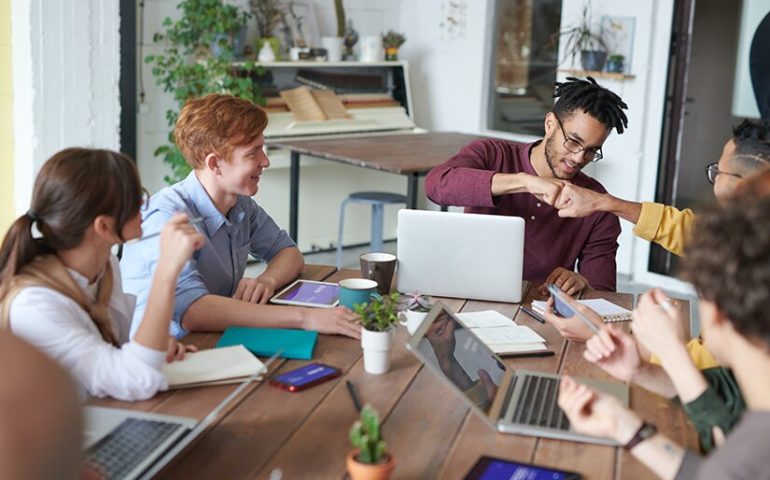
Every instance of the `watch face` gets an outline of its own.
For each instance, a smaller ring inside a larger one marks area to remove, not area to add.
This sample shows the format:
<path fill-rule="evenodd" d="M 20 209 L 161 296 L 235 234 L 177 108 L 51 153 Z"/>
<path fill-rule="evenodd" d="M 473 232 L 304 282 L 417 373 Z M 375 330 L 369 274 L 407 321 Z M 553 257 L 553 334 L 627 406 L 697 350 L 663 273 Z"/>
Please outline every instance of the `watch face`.
<path fill-rule="evenodd" d="M 653 436 L 657 431 L 656 427 L 654 425 L 650 424 L 645 424 L 639 433 L 639 435 L 642 440 L 647 439 Z"/>

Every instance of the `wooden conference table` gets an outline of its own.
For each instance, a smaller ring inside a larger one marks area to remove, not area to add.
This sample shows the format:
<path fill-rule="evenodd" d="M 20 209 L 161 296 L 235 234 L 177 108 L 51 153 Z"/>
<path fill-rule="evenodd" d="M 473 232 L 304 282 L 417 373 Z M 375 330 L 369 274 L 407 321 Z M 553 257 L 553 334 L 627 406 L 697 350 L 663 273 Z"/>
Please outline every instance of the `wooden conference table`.
<path fill-rule="evenodd" d="M 429 132 L 418 134 L 400 134 L 321 139 L 268 141 L 268 146 L 289 150 L 291 154 L 290 173 L 290 210 L 289 233 L 292 239 L 297 240 L 298 226 L 300 155 L 307 155 L 360 167 L 407 176 L 407 207 L 414 209 L 417 205 L 419 177 L 425 175 L 432 168 L 442 163 L 458 152 L 462 147 L 475 140 L 483 137 L 452 132 Z"/>
<path fill-rule="evenodd" d="M 380 412 L 387 449 L 398 459 L 393 479 L 460 479 L 481 455 L 490 455 L 580 472 L 587 479 L 631 479 L 654 478 L 651 472 L 620 448 L 495 433 L 411 354 L 405 350 L 406 331 L 400 327 L 392 356 L 392 371 L 380 376 L 367 375 L 363 369 L 361 346 L 357 340 L 336 336 L 320 335 L 313 359 L 341 368 L 343 376 L 299 393 L 291 393 L 274 388 L 264 382 L 253 384 L 227 413 L 162 472 L 158 478 L 269 478 L 271 473 L 280 469 L 284 479 L 341 479 L 346 477 L 345 457 L 349 450 L 348 429 L 358 417 L 344 382 L 348 379 L 355 384 L 364 402 L 370 403 Z M 506 359 L 506 363 L 515 368 L 564 373 L 585 378 L 610 378 L 582 358 L 583 345 L 563 340 L 551 326 L 541 324 L 519 311 L 515 321 L 533 328 L 546 339 L 555 356 L 542 358 Z M 146 402 L 128 403 L 108 399 L 92 400 L 91 404 L 202 418 L 238 385 L 222 385 L 162 392 Z M 681 409 L 662 398 L 636 387 L 631 388 L 631 404 L 634 409 L 677 442 L 696 449 L 697 437 Z M 496 310 L 508 316 L 516 314 L 518 305 L 454 299 L 442 299 L 449 307 L 458 311 Z M 352 269 L 335 272 L 335 267 L 307 266 L 302 274 L 304 278 L 334 281 L 361 275 Z M 220 334 L 192 334 L 185 340 L 204 348 L 213 346 Z M 270 367 L 270 375 L 299 367 L 308 362 L 280 360 Z M 596 295 L 631 308 L 631 294 L 602 293 Z M 523 303 L 536 297 L 531 287 Z M 685 301 L 681 310 L 689 317 L 689 308 Z"/>

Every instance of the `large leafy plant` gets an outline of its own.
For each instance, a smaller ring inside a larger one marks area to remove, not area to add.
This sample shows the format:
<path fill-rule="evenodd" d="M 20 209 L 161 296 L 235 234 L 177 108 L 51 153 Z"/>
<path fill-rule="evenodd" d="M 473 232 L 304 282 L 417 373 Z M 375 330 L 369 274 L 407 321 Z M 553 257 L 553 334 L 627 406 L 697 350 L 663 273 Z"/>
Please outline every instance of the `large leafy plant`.
<path fill-rule="evenodd" d="M 570 58 L 573 64 L 576 57 L 584 51 L 590 51 L 594 50 L 607 51 L 606 39 L 601 27 L 594 23 L 591 14 L 591 3 L 590 0 L 583 6 L 580 17 L 576 22 L 568 26 L 559 32 L 556 36 L 560 38 L 563 43 L 564 60 Z"/>
<path fill-rule="evenodd" d="M 182 106 L 188 99 L 203 96 L 210 93 L 230 94 L 264 105 L 264 100 L 253 77 L 260 75 L 264 72 L 252 61 L 233 64 L 241 52 L 237 51 L 239 36 L 244 29 L 250 15 L 236 6 L 224 4 L 222 0 L 182 0 L 176 7 L 182 11 L 182 17 L 176 21 L 166 18 L 163 22 L 164 32 L 153 35 L 155 42 L 166 43 L 162 54 L 146 56 L 145 62 L 152 65 L 152 74 L 165 91 L 172 93 L 177 104 L 175 109 L 166 110 L 166 120 L 172 132 Z M 154 153 L 171 166 L 172 174 L 163 178 L 169 184 L 182 180 L 190 172 L 190 167 L 173 141 L 173 135 L 169 133 L 168 144 L 157 148 Z"/>

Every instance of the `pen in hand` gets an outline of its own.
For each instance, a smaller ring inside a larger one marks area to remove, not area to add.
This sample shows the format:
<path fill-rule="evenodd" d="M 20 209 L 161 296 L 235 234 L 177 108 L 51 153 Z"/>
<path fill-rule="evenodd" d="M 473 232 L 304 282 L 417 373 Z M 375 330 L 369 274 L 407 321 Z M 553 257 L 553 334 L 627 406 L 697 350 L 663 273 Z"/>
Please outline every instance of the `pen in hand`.
<path fill-rule="evenodd" d="M 129 240 L 123 243 L 128 245 L 143 241 L 152 238 L 159 236 L 162 232 L 162 230 L 147 235 Z M 204 222 L 204 217 L 196 217 L 189 220 L 189 224 L 194 225 Z"/>
<path fill-rule="evenodd" d="M 350 380 L 346 380 L 346 385 L 347 387 L 355 407 L 357 412 L 360 412 L 362 407 L 361 402 L 356 389 L 354 385 Z"/>

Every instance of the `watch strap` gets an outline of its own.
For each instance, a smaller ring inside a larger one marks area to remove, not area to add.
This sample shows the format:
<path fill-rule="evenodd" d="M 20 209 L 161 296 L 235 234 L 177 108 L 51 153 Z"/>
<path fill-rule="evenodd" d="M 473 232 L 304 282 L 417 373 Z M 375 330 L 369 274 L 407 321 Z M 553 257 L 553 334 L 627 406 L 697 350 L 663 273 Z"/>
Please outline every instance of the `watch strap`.
<path fill-rule="evenodd" d="M 657 429 L 655 425 L 647 422 L 643 422 L 642 424 L 630 440 L 624 445 L 624 449 L 630 450 L 643 441 L 651 437 L 657 433 Z"/>

